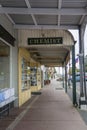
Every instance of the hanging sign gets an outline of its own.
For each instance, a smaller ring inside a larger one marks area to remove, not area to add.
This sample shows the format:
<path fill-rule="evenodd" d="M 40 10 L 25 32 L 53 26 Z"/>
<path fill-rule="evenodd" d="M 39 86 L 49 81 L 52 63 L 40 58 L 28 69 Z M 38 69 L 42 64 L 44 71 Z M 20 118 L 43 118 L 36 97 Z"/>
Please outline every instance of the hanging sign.
<path fill-rule="evenodd" d="M 47 44 L 63 44 L 63 38 L 61 37 L 49 37 L 51 38 L 47 37 L 48 38 L 43 37 L 45 38 L 28 38 L 28 45 L 40 45 L 44 44 L 42 45 Z"/>

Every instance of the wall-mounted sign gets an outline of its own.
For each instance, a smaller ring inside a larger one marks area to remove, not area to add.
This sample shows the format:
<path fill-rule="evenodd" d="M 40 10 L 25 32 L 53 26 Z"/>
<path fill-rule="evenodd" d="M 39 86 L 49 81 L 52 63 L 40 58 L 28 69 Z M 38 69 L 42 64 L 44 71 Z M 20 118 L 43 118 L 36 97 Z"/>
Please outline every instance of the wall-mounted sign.
<path fill-rule="evenodd" d="M 49 37 L 51 38 L 47 37 L 48 38 L 45 37 L 43 38 L 28 38 L 28 45 L 39 45 L 44 44 L 42 45 L 47 44 L 63 44 L 63 38 L 61 37 Z"/>

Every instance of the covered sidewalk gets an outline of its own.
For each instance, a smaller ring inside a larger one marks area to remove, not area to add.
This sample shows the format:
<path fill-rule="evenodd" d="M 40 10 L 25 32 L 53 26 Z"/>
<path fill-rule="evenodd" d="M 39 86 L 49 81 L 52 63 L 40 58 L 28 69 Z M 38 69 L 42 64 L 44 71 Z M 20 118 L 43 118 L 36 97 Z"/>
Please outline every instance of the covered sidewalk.
<path fill-rule="evenodd" d="M 36 96 L 32 102 L 26 107 L 25 108 L 25 109 L 16 119 L 7 129 L 8 130 L 87 130 L 87 127 L 81 117 L 77 110 L 72 106 L 72 103 L 62 87 L 62 83 L 57 81 L 54 78 L 51 82 L 51 84 L 44 87 L 41 92 L 41 95 L 36 95 Z"/>

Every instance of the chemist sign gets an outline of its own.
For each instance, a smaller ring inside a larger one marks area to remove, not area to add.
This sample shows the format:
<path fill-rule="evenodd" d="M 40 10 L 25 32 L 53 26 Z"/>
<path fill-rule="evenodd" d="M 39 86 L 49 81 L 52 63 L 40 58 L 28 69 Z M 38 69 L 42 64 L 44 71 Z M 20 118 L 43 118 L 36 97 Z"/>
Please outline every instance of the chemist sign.
<path fill-rule="evenodd" d="M 54 44 L 52 45 L 57 44 L 63 44 L 63 38 L 61 37 L 49 37 L 51 38 L 47 37 L 48 38 L 45 37 L 43 38 L 28 38 L 28 45 L 43 45 L 47 44 L 45 45 Z"/>

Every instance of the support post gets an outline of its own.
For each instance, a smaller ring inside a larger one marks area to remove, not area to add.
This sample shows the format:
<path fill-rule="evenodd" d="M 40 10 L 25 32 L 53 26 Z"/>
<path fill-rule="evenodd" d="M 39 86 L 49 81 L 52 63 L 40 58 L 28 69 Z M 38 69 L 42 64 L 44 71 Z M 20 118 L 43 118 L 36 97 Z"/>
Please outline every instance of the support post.
<path fill-rule="evenodd" d="M 80 66 L 80 93 L 79 104 L 79 108 L 80 106 L 80 105 L 84 105 L 87 104 L 87 100 L 86 89 L 86 84 L 85 75 L 85 71 L 84 58 L 84 34 L 86 26 L 86 25 L 85 21 L 80 27 L 79 25 L 79 52 Z"/>
<path fill-rule="evenodd" d="M 67 65 L 65 63 L 65 91 L 67 94 Z"/>
<path fill-rule="evenodd" d="M 62 67 L 62 73 L 63 85 L 63 89 L 64 87 L 64 67 Z"/>
<path fill-rule="evenodd" d="M 77 105 L 76 94 L 76 84 L 75 71 L 75 45 L 73 45 L 72 48 L 72 89 L 73 101 L 73 105 L 76 106 Z"/>
<path fill-rule="evenodd" d="M 81 30 L 81 26 L 79 26 L 79 58 L 80 72 L 80 97 L 83 97 L 84 96 L 83 89 L 83 55 L 82 57 L 83 53 L 83 49 L 82 40 L 83 42 L 82 37 Z"/>

